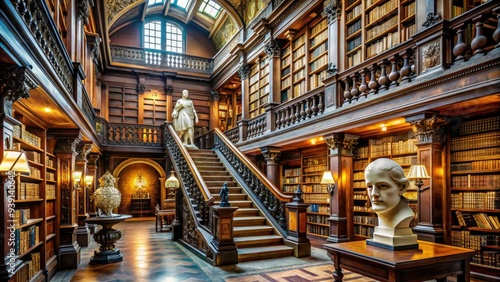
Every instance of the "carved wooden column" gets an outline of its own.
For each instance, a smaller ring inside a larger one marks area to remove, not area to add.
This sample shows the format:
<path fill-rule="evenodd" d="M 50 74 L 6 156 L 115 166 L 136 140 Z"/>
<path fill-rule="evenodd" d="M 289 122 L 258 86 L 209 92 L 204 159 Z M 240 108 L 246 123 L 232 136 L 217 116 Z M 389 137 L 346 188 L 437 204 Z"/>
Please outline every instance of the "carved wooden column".
<path fill-rule="evenodd" d="M 281 103 L 281 81 L 278 79 L 273 79 L 281 76 L 281 42 L 272 38 L 264 46 L 264 52 L 268 55 L 269 61 L 269 74 L 268 74 L 271 79 L 269 79 L 269 86 L 270 92 L 269 96 L 268 103 L 265 108 L 266 113 L 267 131 L 274 131 L 276 126 L 275 115 L 273 109 Z"/>
<path fill-rule="evenodd" d="M 0 136 L 2 136 L 0 143 L 0 154 L 3 156 L 5 149 L 12 149 L 13 139 L 13 131 L 14 125 L 21 126 L 21 122 L 15 120 L 12 116 L 12 104 L 22 98 L 29 98 L 29 91 L 37 87 L 37 85 L 30 77 L 28 68 L 15 66 L 9 67 L 4 66 L 0 71 L 0 119 L 1 123 L 0 130 Z M 0 235 L 2 239 L 0 241 L 0 281 L 8 281 L 14 274 L 21 261 L 16 259 L 15 253 L 11 252 L 11 247 L 8 238 L 10 232 L 13 219 L 8 211 L 9 207 L 12 208 L 13 195 L 8 193 L 10 186 L 7 175 L 1 175 L 2 189 L 0 193 Z"/>
<path fill-rule="evenodd" d="M 220 127 L 219 120 L 219 92 L 215 90 L 212 90 L 210 94 L 211 103 L 210 106 L 210 122 L 209 129 L 211 130 L 215 128 L 219 128 Z M 202 148 L 204 148 L 203 145 Z"/>
<path fill-rule="evenodd" d="M 443 212 L 446 212 L 446 195 L 447 193 L 444 174 L 443 139 L 444 132 L 443 127 L 447 124 L 446 120 L 430 113 L 424 113 L 416 116 L 406 117 L 406 121 L 411 123 L 413 131 L 418 140 L 418 162 L 426 166 L 430 179 L 424 180 L 424 184 L 419 192 L 418 211 L 418 223 L 414 230 L 420 240 L 442 243 L 444 240 L 443 217 Z"/>
<path fill-rule="evenodd" d="M 171 78 L 167 78 L 165 82 L 166 103 L 166 111 L 167 113 L 166 122 L 172 122 L 173 118 L 171 117 L 174 106 L 174 104 L 172 96 L 174 87 L 170 84 L 168 84 L 169 82 L 172 83 Z"/>
<path fill-rule="evenodd" d="M 339 101 L 337 96 L 343 94 L 338 90 L 336 78 L 334 77 L 337 73 L 339 69 L 344 69 L 340 67 L 343 62 L 341 59 L 339 49 L 338 36 L 342 27 L 340 25 L 340 21 L 342 5 L 341 1 L 337 0 L 333 0 L 326 4 L 325 4 L 323 14 L 327 17 L 328 23 L 328 68 L 327 70 L 328 76 L 332 78 L 324 80 L 325 86 L 325 108 L 332 106 L 337 106 Z"/>
<path fill-rule="evenodd" d="M 324 137 L 329 149 L 329 165 L 336 184 L 333 192 L 330 197 L 330 216 L 328 220 L 330 225 L 330 234 L 327 241 L 336 243 L 341 242 L 349 241 L 348 224 L 347 220 L 349 204 L 352 200 L 353 158 L 352 148 L 357 142 L 358 136 L 344 133 L 334 133 Z"/>
<path fill-rule="evenodd" d="M 73 182 L 72 173 L 75 169 L 76 164 L 75 162 L 77 154 L 77 145 L 81 140 L 82 136 L 79 132 L 71 131 L 73 132 L 59 133 L 57 137 L 57 142 L 55 150 L 55 154 L 58 160 L 58 174 L 57 178 L 59 182 L 57 187 L 60 192 L 58 196 L 60 203 L 60 218 L 59 235 L 60 239 L 59 254 L 59 265 L 60 269 L 73 269 L 77 268 L 80 262 L 80 246 L 77 241 L 76 235 L 76 231 L 78 227 L 77 218 L 77 193 Z"/>
<path fill-rule="evenodd" d="M 248 105 L 249 101 L 249 80 L 250 68 L 248 64 L 242 63 L 238 71 L 241 80 L 242 102 L 242 119 L 238 122 L 240 141 L 246 140 L 247 134 L 248 119 L 249 111 Z"/>
<path fill-rule="evenodd" d="M 281 153 L 279 149 L 280 148 L 269 146 L 267 147 L 260 148 L 260 149 L 266 161 L 266 175 L 269 180 L 277 187 L 280 187 L 280 173 L 279 164 L 278 160 Z"/>
<path fill-rule="evenodd" d="M 88 186 L 86 182 L 87 196 L 87 210 L 89 217 L 93 217 L 96 215 L 95 210 L 95 205 L 93 201 L 90 201 L 90 196 L 95 192 L 98 181 L 98 177 L 99 178 L 97 174 L 99 154 L 95 153 L 90 153 L 87 157 L 87 175 L 92 176 L 94 180 Z M 97 225 L 93 223 L 86 223 L 89 229 L 91 234 L 97 231 Z"/>
<path fill-rule="evenodd" d="M 87 206 L 87 199 L 89 198 L 88 191 L 85 184 L 85 175 L 87 175 L 87 157 L 90 152 L 92 147 L 92 143 L 82 143 L 77 144 L 77 155 L 75 161 L 75 170 L 82 171 L 82 178 L 80 182 L 80 186 L 77 190 L 78 198 L 77 212 L 78 218 L 77 241 L 81 247 L 87 247 L 90 243 L 90 230 L 87 223 L 85 221 L 89 216 Z"/>

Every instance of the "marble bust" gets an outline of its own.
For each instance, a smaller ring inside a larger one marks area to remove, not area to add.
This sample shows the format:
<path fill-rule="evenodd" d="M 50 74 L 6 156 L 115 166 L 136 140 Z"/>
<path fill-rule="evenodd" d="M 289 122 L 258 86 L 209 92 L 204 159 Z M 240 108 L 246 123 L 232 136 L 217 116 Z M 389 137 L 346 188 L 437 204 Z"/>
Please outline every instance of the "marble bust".
<path fill-rule="evenodd" d="M 377 213 L 378 219 L 378 224 L 375 228 L 373 239 L 368 239 L 366 243 L 393 250 L 404 249 L 418 248 L 417 235 L 413 233 L 410 224 L 415 215 L 413 211 L 408 205 L 408 201 L 403 195 L 409 186 L 409 181 L 405 176 L 402 167 L 396 162 L 390 159 L 382 158 L 374 161 L 367 166 L 365 170 L 365 179 L 368 194 L 372 207 L 373 211 Z"/>

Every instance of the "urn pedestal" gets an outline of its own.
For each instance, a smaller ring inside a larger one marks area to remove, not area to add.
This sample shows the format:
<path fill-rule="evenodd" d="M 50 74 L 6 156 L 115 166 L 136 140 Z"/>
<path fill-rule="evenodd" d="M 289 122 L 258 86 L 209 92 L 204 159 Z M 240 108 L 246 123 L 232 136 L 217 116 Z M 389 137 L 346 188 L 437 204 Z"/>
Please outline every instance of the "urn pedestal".
<path fill-rule="evenodd" d="M 90 264 L 105 264 L 123 261 L 123 257 L 120 252 L 118 248 L 115 247 L 115 243 L 121 238 L 121 231 L 114 229 L 113 226 L 123 221 L 128 218 L 131 218 L 131 215 L 120 215 L 115 217 L 92 217 L 85 220 L 87 223 L 91 223 L 101 225 L 102 229 L 95 233 L 93 235 L 94 240 L 101 245 L 98 251 L 94 251 L 94 256 L 92 256 L 90 260 Z"/>

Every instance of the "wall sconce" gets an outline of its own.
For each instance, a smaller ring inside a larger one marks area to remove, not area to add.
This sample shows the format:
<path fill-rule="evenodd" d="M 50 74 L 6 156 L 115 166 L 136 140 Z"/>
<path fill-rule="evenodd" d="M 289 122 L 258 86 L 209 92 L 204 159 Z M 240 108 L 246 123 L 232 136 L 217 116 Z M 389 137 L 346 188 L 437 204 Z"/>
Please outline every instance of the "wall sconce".
<path fill-rule="evenodd" d="M 86 175 L 85 178 L 85 182 L 86 188 L 90 189 L 88 188 L 90 188 L 93 181 L 93 175 Z"/>
<path fill-rule="evenodd" d="M 30 174 L 30 169 L 26 155 L 24 151 L 10 150 L 4 150 L 4 153 L 2 161 L 0 165 L 0 171 L 10 171 L 26 173 Z"/>
<path fill-rule="evenodd" d="M 422 192 L 421 187 L 423 184 L 423 179 L 430 179 L 430 177 L 427 172 L 425 166 L 421 164 L 415 164 L 410 167 L 410 170 L 407 177 L 410 180 L 414 180 L 419 192 Z"/>
<path fill-rule="evenodd" d="M 73 180 L 74 188 L 75 189 L 79 190 L 81 188 L 80 185 L 81 180 L 82 176 L 82 171 L 73 171 L 72 178 L 73 176 Z"/>
<path fill-rule="evenodd" d="M 333 193 L 335 186 L 335 182 L 331 171 L 325 171 L 323 174 L 320 184 L 327 185 L 327 191 L 331 194 L 329 195 L 333 195 Z"/>

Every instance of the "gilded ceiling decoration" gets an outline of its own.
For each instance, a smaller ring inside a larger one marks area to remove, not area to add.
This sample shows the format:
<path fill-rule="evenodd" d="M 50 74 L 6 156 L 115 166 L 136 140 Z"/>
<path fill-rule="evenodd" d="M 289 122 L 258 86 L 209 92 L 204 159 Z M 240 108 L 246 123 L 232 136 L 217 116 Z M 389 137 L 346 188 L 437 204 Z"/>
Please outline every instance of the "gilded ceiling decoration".
<path fill-rule="evenodd" d="M 108 26 L 109 26 L 118 13 L 128 6 L 134 3 L 143 0 L 106 0 L 106 13 Z"/>

